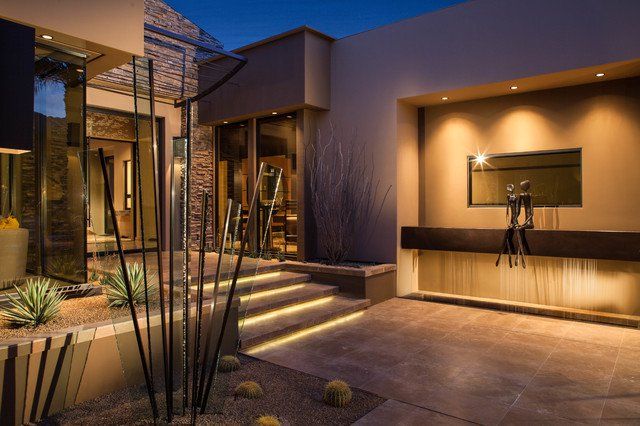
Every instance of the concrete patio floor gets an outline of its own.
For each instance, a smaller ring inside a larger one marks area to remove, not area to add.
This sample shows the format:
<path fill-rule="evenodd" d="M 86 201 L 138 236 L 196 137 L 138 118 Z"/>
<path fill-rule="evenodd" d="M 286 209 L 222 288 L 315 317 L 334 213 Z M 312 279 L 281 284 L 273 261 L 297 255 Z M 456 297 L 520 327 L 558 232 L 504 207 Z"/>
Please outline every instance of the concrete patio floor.
<path fill-rule="evenodd" d="M 396 298 L 377 305 L 360 314 L 355 314 L 338 324 L 252 349 L 247 353 L 262 359 L 328 379 L 339 378 L 347 380 L 351 385 L 391 399 L 357 422 L 364 425 L 459 423 L 472 422 L 487 424 L 599 422 L 640 423 L 640 331 L 626 328 Z"/>

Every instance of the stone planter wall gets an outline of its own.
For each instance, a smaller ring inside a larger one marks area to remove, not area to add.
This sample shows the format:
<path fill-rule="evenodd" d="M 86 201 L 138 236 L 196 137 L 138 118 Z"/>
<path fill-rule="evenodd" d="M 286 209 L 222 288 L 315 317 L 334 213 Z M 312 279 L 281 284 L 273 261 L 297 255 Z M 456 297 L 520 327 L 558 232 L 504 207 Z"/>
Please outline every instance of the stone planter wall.
<path fill-rule="evenodd" d="M 384 264 L 360 267 L 334 266 L 312 263 L 287 261 L 285 265 L 287 270 L 307 273 L 311 275 L 313 281 L 320 283 L 339 286 L 340 292 L 354 297 L 370 299 L 372 305 L 385 301 L 396 296 L 396 264 Z"/>
<path fill-rule="evenodd" d="M 131 321 L 125 321 L 115 324 L 108 322 L 78 327 L 53 335 L 21 339 L 9 342 L 0 342 L 0 425 L 17 425 L 37 421 L 71 406 L 118 390 L 128 386 L 144 384 L 144 380 Z M 154 375 L 160 382 L 162 374 L 162 360 L 160 316 L 157 312 L 150 320 L 153 346 Z M 236 303 L 229 319 L 222 353 L 235 353 L 238 339 L 238 311 Z M 174 329 L 176 342 L 180 340 L 181 316 L 176 312 Z M 175 372 L 180 368 L 181 345 L 175 345 Z M 140 319 L 141 332 L 146 336 L 146 320 Z M 190 314 L 195 317 L 195 306 Z M 209 323 L 206 315 L 204 324 Z M 215 317 L 221 317 L 220 311 Z"/>

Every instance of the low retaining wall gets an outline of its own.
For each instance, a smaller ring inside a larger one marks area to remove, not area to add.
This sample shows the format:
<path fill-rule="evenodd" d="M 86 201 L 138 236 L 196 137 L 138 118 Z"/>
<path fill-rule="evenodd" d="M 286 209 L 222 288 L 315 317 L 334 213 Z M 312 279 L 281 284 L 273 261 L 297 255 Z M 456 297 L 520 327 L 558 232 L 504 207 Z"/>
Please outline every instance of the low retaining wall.
<path fill-rule="evenodd" d="M 132 321 L 123 318 L 122 322 L 106 322 L 77 327 L 51 335 L 20 339 L 0 343 L 0 425 L 17 425 L 37 421 L 71 406 L 121 389 L 125 387 L 145 383 L 135 340 Z M 162 357 L 160 319 L 159 312 L 150 317 L 154 375 L 158 381 L 162 380 Z M 234 303 L 227 326 L 222 353 L 235 353 L 238 340 L 238 303 Z M 175 342 L 181 341 L 181 311 L 175 313 L 174 324 Z M 178 343 L 174 349 L 174 370 L 180 369 L 182 348 Z M 139 323 L 146 344 L 147 323 L 145 318 L 140 318 Z M 220 328 L 222 312 L 216 312 L 216 323 Z M 191 310 L 191 316 L 195 318 L 195 305 Z M 208 313 L 203 324 L 208 324 Z"/>
<path fill-rule="evenodd" d="M 358 267 L 335 266 L 304 262 L 286 261 L 285 265 L 287 270 L 306 273 L 310 274 L 313 281 L 320 283 L 339 286 L 342 293 L 356 297 L 369 299 L 372 305 L 385 301 L 396 296 L 396 264 L 384 264 Z"/>

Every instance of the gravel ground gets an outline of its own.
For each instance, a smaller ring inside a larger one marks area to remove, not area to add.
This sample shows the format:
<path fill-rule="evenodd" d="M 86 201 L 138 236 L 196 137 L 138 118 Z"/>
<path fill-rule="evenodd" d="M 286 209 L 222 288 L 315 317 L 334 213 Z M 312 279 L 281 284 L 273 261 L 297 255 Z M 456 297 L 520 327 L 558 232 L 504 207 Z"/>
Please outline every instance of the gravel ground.
<path fill-rule="evenodd" d="M 197 424 L 250 425 L 256 417 L 266 414 L 277 416 L 284 425 L 349 425 L 385 401 L 381 397 L 353 388 L 353 398 L 350 404 L 343 408 L 330 407 L 322 402 L 322 393 L 327 380 L 246 356 L 241 356 L 242 367 L 239 371 L 221 375 L 220 386 L 225 396 L 223 408 L 219 414 L 208 413 L 197 418 Z M 113 393 L 68 409 L 41 422 L 44 425 L 90 424 L 109 425 L 134 424 L 149 424 L 149 403 L 143 387 Z M 234 399 L 232 392 L 236 385 L 245 380 L 252 380 L 258 382 L 264 390 L 264 397 L 255 400 Z M 189 417 L 178 417 L 173 419 L 175 424 L 189 423 Z M 158 394 L 157 398 L 162 416 L 164 412 L 163 396 Z"/>
<path fill-rule="evenodd" d="M 85 324 L 109 320 L 111 319 L 111 315 L 109 311 L 107 301 L 104 295 L 68 299 L 62 302 L 60 312 L 56 317 L 47 323 L 34 328 L 30 327 L 12 328 L 10 324 L 3 319 L 0 319 L 0 341 L 7 339 L 27 337 L 37 334 L 55 332 L 67 328 Z"/>

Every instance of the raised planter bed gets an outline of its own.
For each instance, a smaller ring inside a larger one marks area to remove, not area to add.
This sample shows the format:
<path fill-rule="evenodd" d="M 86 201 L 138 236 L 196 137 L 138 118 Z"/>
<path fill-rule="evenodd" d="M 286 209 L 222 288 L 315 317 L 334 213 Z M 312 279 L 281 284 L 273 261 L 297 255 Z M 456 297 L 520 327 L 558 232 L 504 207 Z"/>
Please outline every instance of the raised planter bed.
<path fill-rule="evenodd" d="M 77 326 L 53 332 L 0 341 L 0 417 L 2 425 L 18 425 L 37 421 L 71 406 L 130 386 L 144 383 L 131 320 L 125 315 L 121 320 L 107 321 Z M 162 357 L 160 333 L 160 312 L 154 312 L 150 319 L 153 348 L 154 368 L 157 378 L 162 375 Z M 226 332 L 223 353 L 233 353 L 237 347 L 238 337 L 238 300 L 233 306 Z M 182 311 L 176 311 L 174 321 L 176 343 L 180 337 Z M 142 334 L 146 336 L 147 324 L 145 316 L 140 314 L 139 323 Z M 176 369 L 180 364 L 181 345 L 175 344 Z M 195 304 L 189 314 L 195 317 Z M 209 321 L 205 315 L 205 325 Z"/>
<path fill-rule="evenodd" d="M 356 297 L 369 299 L 372 305 L 385 301 L 396 296 L 396 264 L 388 264 L 366 265 L 360 267 L 325 265 L 319 263 L 288 261 L 284 263 L 286 270 L 308 273 L 314 282 L 339 286 L 342 293 Z"/>

